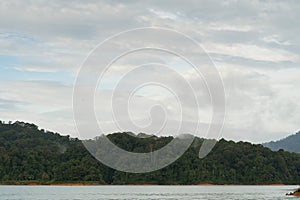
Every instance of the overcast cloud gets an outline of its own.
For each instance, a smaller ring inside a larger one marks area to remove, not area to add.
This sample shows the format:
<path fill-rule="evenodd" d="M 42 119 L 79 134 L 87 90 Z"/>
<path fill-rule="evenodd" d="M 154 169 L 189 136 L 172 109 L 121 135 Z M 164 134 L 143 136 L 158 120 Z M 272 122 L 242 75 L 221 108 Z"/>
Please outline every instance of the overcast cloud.
<path fill-rule="evenodd" d="M 261 142 L 279 139 L 300 130 L 300 108 L 300 23 L 300 2 L 296 0 L 278 1 L 238 1 L 232 0 L 218 1 L 214 0 L 200 1 L 84 1 L 0 1 L 0 120 L 21 120 L 38 124 L 40 127 L 77 137 L 72 112 L 72 94 L 74 82 L 80 66 L 90 51 L 106 38 L 125 30 L 143 27 L 155 26 L 173 29 L 188 35 L 200 43 L 213 60 L 223 79 L 226 95 L 226 118 L 224 130 L 221 136 L 227 139 Z M 157 56 L 153 54 L 141 53 L 136 56 L 126 58 L 131 62 L 118 62 L 108 72 L 105 89 L 98 98 L 99 102 L 105 103 L 105 97 L 110 96 L 116 77 L 133 69 L 133 65 L 137 65 L 149 62 L 158 62 L 162 64 L 170 64 L 192 83 L 197 83 L 193 71 L 187 70 L 178 59 L 165 56 Z M 166 112 L 171 116 L 170 128 L 163 134 L 173 134 L 174 128 L 173 123 L 179 120 L 177 105 L 169 94 L 154 88 L 150 88 L 133 98 L 134 108 L 133 114 L 137 121 L 143 125 L 149 123 L 149 105 L 169 103 Z M 201 126 L 207 128 L 211 114 L 211 107 L 204 85 L 200 85 L 195 95 L 201 99 Z M 97 117 L 106 127 L 107 132 L 114 130 L 109 106 L 96 111 Z M 140 80 L 150 74 L 158 78 L 162 75 L 159 71 L 145 71 L 139 71 Z M 166 77 L 172 87 L 178 88 L 182 87 L 172 75 Z M 197 53 L 183 45 L 181 50 L 197 60 Z M 183 89 L 178 95 L 187 100 L 191 99 L 190 93 Z M 116 48 L 121 49 L 125 47 L 120 43 L 103 53 L 109 55 Z M 193 116 L 194 107 L 189 104 L 188 108 Z M 162 111 L 158 111 L 155 119 L 160 119 Z M 209 68 L 204 64 L 203 69 L 209 73 Z M 118 98 L 122 98 L 122 91 L 118 91 Z M 139 36 L 139 41 L 143 41 L 143 36 Z M 155 131 L 157 126 L 148 131 Z M 96 62 L 101 65 L 101 61 Z"/>

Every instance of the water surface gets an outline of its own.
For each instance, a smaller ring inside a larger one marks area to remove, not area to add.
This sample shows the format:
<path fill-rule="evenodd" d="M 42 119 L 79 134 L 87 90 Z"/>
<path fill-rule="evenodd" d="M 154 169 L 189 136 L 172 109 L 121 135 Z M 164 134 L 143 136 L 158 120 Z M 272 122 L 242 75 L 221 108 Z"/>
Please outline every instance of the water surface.
<path fill-rule="evenodd" d="M 267 200 L 298 199 L 295 197 L 287 197 L 285 194 L 292 191 L 299 186 L 0 186 L 0 200 L 78 200 L 116 200 L 120 199 L 129 200 L 173 200 L 177 199 L 184 200 L 205 199 L 210 200 L 220 199 L 233 200 L 255 200 L 260 199 Z"/>

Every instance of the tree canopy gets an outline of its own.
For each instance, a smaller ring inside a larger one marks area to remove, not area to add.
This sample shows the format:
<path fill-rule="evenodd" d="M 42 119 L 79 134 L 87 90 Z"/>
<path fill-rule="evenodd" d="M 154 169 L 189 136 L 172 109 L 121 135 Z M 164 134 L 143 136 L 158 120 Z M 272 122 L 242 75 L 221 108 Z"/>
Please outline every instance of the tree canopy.
<path fill-rule="evenodd" d="M 134 174 L 117 171 L 102 164 L 94 158 L 91 155 L 85 148 L 80 140 L 48 131 L 38 129 L 37 125 L 21 122 L 9 123 L 7 124 L 0 121 L 0 182 L 4 184 L 24 184 L 34 182 L 44 184 L 54 183 L 81 182 L 99 184 L 201 184 L 205 183 L 216 184 L 298 184 L 300 179 L 300 155 L 282 150 L 275 152 L 261 145 L 256 145 L 245 142 L 235 142 L 222 139 L 218 142 L 212 151 L 203 159 L 198 158 L 199 149 L 204 139 L 196 138 L 193 143 L 185 154 L 172 164 L 160 170 L 143 174 Z M 113 143 L 126 150 L 134 152 L 149 152 L 160 148 L 170 142 L 174 137 L 158 137 L 154 136 L 143 138 L 136 137 L 131 133 L 113 133 L 107 136 Z"/>

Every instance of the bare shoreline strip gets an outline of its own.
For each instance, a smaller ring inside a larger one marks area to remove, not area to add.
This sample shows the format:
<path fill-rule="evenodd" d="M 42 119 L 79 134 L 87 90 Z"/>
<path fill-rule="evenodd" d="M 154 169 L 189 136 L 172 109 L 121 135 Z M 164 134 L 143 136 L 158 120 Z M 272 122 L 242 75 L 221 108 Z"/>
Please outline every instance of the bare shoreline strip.
<path fill-rule="evenodd" d="M 29 183 L 27 184 L 0 184 L 0 186 L 285 186 L 285 184 L 263 184 L 247 185 L 229 184 L 221 184 L 223 185 L 205 183 L 201 184 L 187 185 L 173 184 L 175 185 L 167 185 L 149 184 L 124 184 L 120 185 L 116 184 L 102 184 L 84 183 L 57 183 L 45 184 L 33 183 Z"/>

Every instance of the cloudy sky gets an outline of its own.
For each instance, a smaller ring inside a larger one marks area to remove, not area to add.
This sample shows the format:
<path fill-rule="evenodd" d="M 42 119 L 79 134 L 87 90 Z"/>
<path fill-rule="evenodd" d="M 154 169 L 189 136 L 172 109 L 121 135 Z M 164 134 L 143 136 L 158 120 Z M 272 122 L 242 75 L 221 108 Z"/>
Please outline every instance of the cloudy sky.
<path fill-rule="evenodd" d="M 300 37 L 299 17 L 300 19 L 300 2 L 296 0 L 280 1 L 217 1 L 211 0 L 201 1 L 77 1 L 0 1 L 0 119 L 5 121 L 18 120 L 36 123 L 39 127 L 77 137 L 72 108 L 73 87 L 81 65 L 90 52 L 101 42 L 119 32 L 142 27 L 160 27 L 175 30 L 187 35 L 200 43 L 213 61 L 224 83 L 226 99 L 226 119 L 221 137 L 228 139 L 261 142 L 279 139 L 300 130 Z M 103 87 L 97 96 L 100 106 L 96 113 L 100 122 L 107 125 L 107 132 L 112 131 L 110 124 L 114 120 L 111 116 L 111 108 L 103 106 L 113 90 L 118 76 L 131 70 L 133 66 L 156 61 L 181 72 L 182 77 L 190 82 L 194 81 L 196 75 L 179 60 L 163 53 L 138 52 L 133 57 L 127 57 L 126 61 L 121 61 L 110 68 Z M 171 122 L 169 131 L 172 135 L 173 122 L 180 121 L 176 98 L 162 88 L 157 86 L 142 88 L 132 100 L 132 114 L 137 123 L 148 124 L 149 108 L 153 105 L 161 104 L 167 107 Z M 191 94 L 172 79 L 172 72 L 157 70 L 157 65 L 137 71 L 139 79 L 146 79 L 151 75 L 152 79 L 168 77 L 168 81 L 178 92 L 177 96 L 188 99 Z M 201 99 L 201 125 L 206 126 L 211 115 L 211 106 L 204 92 L 201 88 L 194 93 Z M 152 123 L 154 132 L 162 125 L 161 110 L 150 110 L 154 113 Z M 104 56 L 112 51 L 123 49 L 126 44 L 116 43 L 105 51 L 98 52 L 98 55 Z M 197 57 L 197 54 L 182 42 L 180 50 L 184 49 L 188 56 Z M 150 35 L 145 34 L 127 39 L 143 43 Z M 97 71 L 103 60 L 98 61 L 93 70 Z M 192 114 L 195 109 L 190 103 L 188 109 Z M 124 90 L 119 90 L 118 97 L 123 98 Z M 121 117 L 120 122 L 126 126 L 126 120 Z M 205 71 L 211 70 L 208 66 L 201 68 Z M 174 40 L 177 46 L 181 40 Z M 214 79 L 208 75 L 207 79 Z M 165 36 L 161 35 L 162 41 Z"/>

